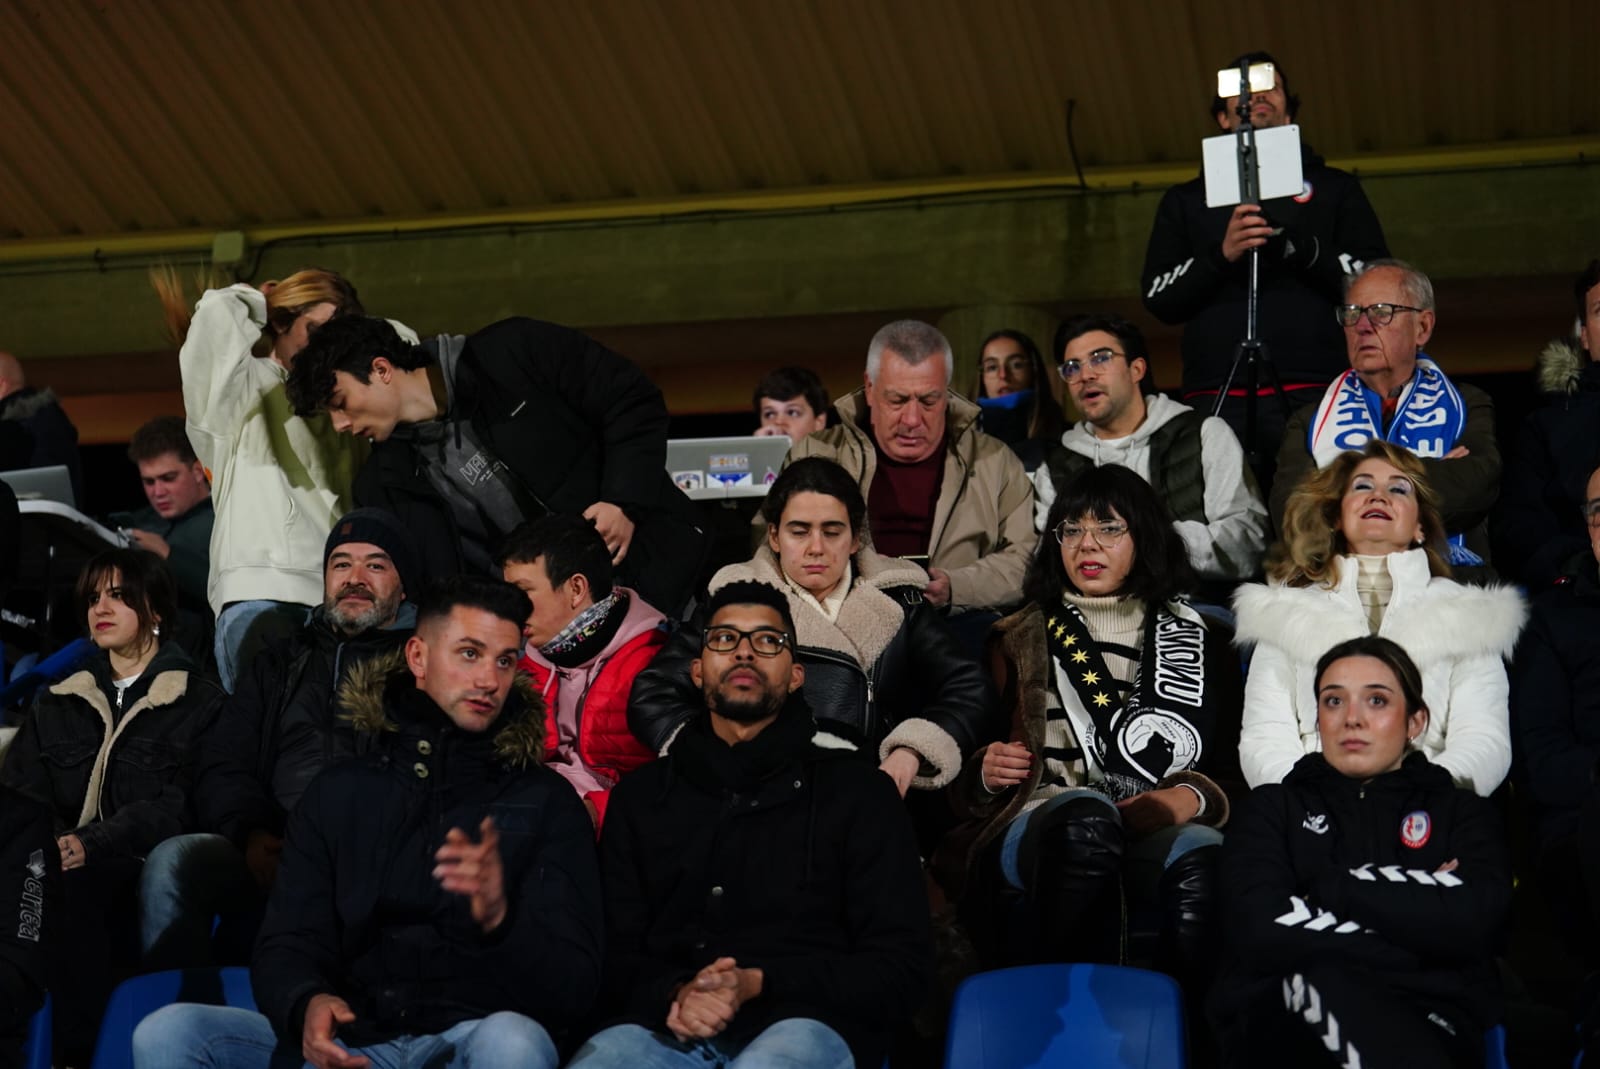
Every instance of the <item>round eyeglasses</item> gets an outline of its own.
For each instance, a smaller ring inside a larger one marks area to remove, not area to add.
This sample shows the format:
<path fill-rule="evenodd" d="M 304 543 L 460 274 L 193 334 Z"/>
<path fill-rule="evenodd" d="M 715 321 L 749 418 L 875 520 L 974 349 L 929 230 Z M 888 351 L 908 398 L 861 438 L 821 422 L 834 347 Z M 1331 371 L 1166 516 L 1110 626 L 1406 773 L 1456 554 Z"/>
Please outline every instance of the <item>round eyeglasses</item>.
<path fill-rule="evenodd" d="M 1104 523 L 1092 526 L 1085 526 L 1063 520 L 1053 530 L 1054 536 L 1063 547 L 1070 550 L 1078 548 L 1088 536 L 1102 549 L 1114 549 L 1128 533 L 1128 525 L 1121 523 Z"/>
<path fill-rule="evenodd" d="M 1098 370 L 1117 357 L 1125 357 L 1127 354 L 1108 348 L 1101 348 L 1091 351 L 1084 360 L 1068 359 L 1058 366 L 1058 374 L 1066 382 L 1073 382 L 1080 376 L 1085 366 Z"/>

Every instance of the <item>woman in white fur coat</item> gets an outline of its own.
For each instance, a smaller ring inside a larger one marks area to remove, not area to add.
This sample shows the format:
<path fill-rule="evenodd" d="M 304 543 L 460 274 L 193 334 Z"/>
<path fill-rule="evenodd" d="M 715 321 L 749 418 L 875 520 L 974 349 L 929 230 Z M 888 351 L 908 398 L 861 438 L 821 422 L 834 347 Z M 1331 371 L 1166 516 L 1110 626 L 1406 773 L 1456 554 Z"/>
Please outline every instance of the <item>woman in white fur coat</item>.
<path fill-rule="evenodd" d="M 1318 658 L 1333 645 L 1364 634 L 1377 634 L 1400 643 L 1422 671 L 1424 697 L 1432 715 L 1416 747 L 1451 774 L 1457 785 L 1488 797 L 1506 777 L 1511 761 L 1505 658 L 1510 655 L 1527 613 L 1521 596 L 1509 586 L 1477 587 L 1454 582 L 1443 554 L 1446 534 L 1422 461 L 1396 446 L 1374 439 L 1360 452 L 1345 452 L 1294 490 L 1284 514 L 1283 539 L 1268 556 L 1268 584 L 1242 586 L 1234 597 L 1239 644 L 1255 646 L 1246 683 L 1240 750 L 1241 767 L 1250 786 L 1280 782 L 1302 755 L 1320 750 L 1313 673 Z"/>

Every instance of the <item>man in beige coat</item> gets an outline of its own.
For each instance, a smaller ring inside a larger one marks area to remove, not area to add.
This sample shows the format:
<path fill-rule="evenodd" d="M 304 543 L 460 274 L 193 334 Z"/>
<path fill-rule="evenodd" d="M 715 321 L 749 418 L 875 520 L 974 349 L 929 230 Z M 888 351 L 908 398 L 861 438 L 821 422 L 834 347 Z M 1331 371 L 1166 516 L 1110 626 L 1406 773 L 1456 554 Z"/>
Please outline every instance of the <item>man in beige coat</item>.
<path fill-rule="evenodd" d="M 870 541 L 879 554 L 909 558 L 926 567 L 931 579 L 924 595 L 936 607 L 949 606 L 952 613 L 997 612 L 1021 601 L 1023 575 L 1038 538 L 1032 525 L 1033 488 L 1020 461 L 1004 443 L 983 433 L 978 427 L 979 407 L 949 390 L 954 357 L 946 337 L 926 323 L 903 319 L 880 328 L 869 346 L 863 388 L 837 401 L 838 424 L 807 436 L 791 448 L 788 460 L 815 455 L 835 460 L 857 477 L 868 503 Z"/>

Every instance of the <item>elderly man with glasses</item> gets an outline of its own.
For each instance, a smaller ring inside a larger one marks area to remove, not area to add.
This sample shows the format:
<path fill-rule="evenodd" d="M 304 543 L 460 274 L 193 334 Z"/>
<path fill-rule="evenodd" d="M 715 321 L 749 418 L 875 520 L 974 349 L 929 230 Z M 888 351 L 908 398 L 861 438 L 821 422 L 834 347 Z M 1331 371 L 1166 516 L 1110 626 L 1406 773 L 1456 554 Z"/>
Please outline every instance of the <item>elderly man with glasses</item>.
<path fill-rule="evenodd" d="M 1108 464 L 1125 465 L 1151 484 L 1165 501 L 1198 575 L 1215 586 L 1257 575 L 1266 542 L 1267 513 L 1234 432 L 1222 419 L 1210 418 L 1153 391 L 1144 337 L 1136 325 L 1115 315 L 1083 315 L 1065 321 L 1057 330 L 1053 352 L 1081 421 L 1066 431 L 1033 477 L 1038 499 L 1034 522 L 1040 530 L 1059 489 L 1081 470 Z"/>
<path fill-rule="evenodd" d="M 1279 527 L 1289 495 L 1307 474 L 1326 465 L 1343 451 L 1361 449 L 1370 439 L 1379 438 L 1400 446 L 1422 459 L 1431 485 L 1439 495 L 1446 528 L 1450 535 L 1450 562 L 1455 569 L 1488 569 L 1487 517 L 1499 493 L 1502 463 L 1494 435 L 1493 399 L 1476 387 L 1452 382 L 1424 350 L 1435 326 L 1434 293 L 1429 277 L 1405 262 L 1386 259 L 1373 261 L 1350 280 L 1343 303 L 1335 309 L 1335 320 L 1343 329 L 1351 367 L 1328 387 L 1316 408 L 1303 408 L 1290 420 L 1278 457 L 1278 475 L 1271 494 L 1272 517 Z"/>

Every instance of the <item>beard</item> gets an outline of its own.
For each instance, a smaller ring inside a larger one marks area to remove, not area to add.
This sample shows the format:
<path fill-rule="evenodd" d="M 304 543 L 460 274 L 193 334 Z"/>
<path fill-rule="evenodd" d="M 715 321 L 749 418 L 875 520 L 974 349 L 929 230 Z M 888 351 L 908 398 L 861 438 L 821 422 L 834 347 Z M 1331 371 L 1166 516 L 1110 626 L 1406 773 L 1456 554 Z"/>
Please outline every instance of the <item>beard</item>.
<path fill-rule="evenodd" d="M 787 698 L 787 694 L 763 685 L 761 689 L 740 694 L 729 693 L 725 688 L 726 674 L 715 686 L 706 686 L 705 692 L 709 707 L 713 713 L 727 720 L 738 723 L 756 723 L 774 716 L 780 712 Z"/>
<path fill-rule="evenodd" d="M 400 598 L 398 593 L 387 599 L 380 598 L 369 588 L 360 584 L 346 584 L 324 602 L 324 611 L 331 625 L 344 636 L 351 637 L 390 622 L 394 617 Z M 349 606 L 341 605 L 341 599 L 353 593 L 365 594 L 370 600 L 365 608 L 361 608 L 359 602 Z"/>

